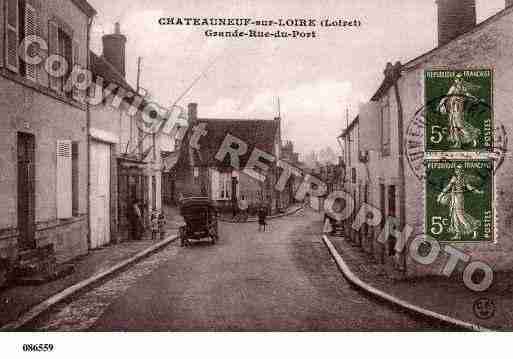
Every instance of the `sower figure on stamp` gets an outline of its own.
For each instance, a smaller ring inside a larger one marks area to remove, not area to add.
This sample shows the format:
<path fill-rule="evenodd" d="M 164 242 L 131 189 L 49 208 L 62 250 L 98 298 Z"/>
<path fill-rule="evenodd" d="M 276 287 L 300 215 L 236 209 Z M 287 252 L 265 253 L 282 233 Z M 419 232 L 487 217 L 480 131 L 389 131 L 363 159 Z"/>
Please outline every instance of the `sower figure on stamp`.
<path fill-rule="evenodd" d="M 479 86 L 469 83 L 463 80 L 463 75 L 458 73 L 453 84 L 444 98 L 440 102 L 438 106 L 438 111 L 443 114 L 448 114 L 449 128 L 449 141 L 453 143 L 452 148 L 460 149 L 463 145 L 470 144 L 474 147 L 477 147 L 479 136 L 481 131 L 467 122 L 465 116 L 465 102 L 467 98 L 469 98 L 479 103 L 479 99 L 470 93 L 470 91 L 478 89 Z"/>
<path fill-rule="evenodd" d="M 465 201 L 464 197 L 466 193 L 472 192 L 478 194 L 483 194 L 484 192 L 473 187 L 469 182 L 469 176 L 465 176 L 462 166 L 457 166 L 455 170 L 455 174 L 444 189 L 438 196 L 437 201 L 441 204 L 449 206 L 450 212 L 450 223 L 449 232 L 454 234 L 453 240 L 461 240 L 462 236 L 472 235 L 474 239 L 477 237 L 477 231 L 480 226 L 480 221 L 474 218 L 468 213 L 465 210 Z"/>

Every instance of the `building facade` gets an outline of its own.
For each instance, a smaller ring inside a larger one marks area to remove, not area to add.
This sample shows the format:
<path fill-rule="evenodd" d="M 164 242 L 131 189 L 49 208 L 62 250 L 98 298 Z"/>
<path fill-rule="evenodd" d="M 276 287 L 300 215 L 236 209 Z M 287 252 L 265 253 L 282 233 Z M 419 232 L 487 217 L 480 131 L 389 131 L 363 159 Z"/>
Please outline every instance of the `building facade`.
<path fill-rule="evenodd" d="M 372 106 L 360 109 L 360 114 L 344 132 L 341 137 L 344 147 L 344 158 L 347 167 L 346 188 L 355 199 L 357 209 L 364 202 L 370 203 L 386 217 L 398 218 L 402 229 L 406 224 L 414 229 L 410 238 L 426 233 L 425 212 L 425 181 L 420 180 L 410 163 L 413 159 L 408 157 L 408 129 L 424 105 L 424 74 L 425 70 L 442 69 L 462 70 L 471 69 L 489 69 L 494 72 L 493 97 L 496 130 L 503 128 L 506 136 L 513 130 L 513 125 L 510 120 L 513 71 L 513 10 L 511 2 L 506 2 L 506 8 L 480 24 L 475 24 L 475 1 L 444 0 L 438 1 L 439 29 L 439 47 L 414 59 L 403 65 L 399 63 L 386 65 L 384 81 L 367 106 Z M 495 271 L 508 270 L 513 267 L 513 242 L 509 235 L 513 226 L 511 185 L 513 178 L 513 166 L 507 148 L 501 148 L 503 165 L 495 174 L 495 233 L 496 243 L 451 243 L 452 246 L 468 254 L 472 259 L 488 263 Z M 390 240 L 385 244 L 378 243 L 377 237 L 383 227 L 384 223 L 376 227 L 364 226 L 358 233 L 347 227 L 346 231 L 382 264 L 392 266 L 409 276 L 426 275 L 440 275 L 447 261 L 447 256 L 441 256 L 433 265 L 427 266 L 416 263 L 406 251 L 399 254 L 394 251 L 394 241 Z M 505 147 L 508 141 L 495 134 Z"/>
<path fill-rule="evenodd" d="M 67 91 L 64 85 L 67 76 L 59 78 L 48 75 L 42 64 L 37 65 L 27 64 L 19 58 L 18 48 L 23 38 L 29 35 L 38 35 L 48 44 L 49 52 L 39 51 L 44 59 L 50 54 L 59 54 L 71 65 L 88 66 L 88 57 L 90 22 L 96 11 L 84 0 L 0 0 L 0 105 L 2 120 L 0 124 L 1 171 L 0 192 L 0 257 L 16 266 L 22 253 L 25 257 L 41 248 L 50 248 L 48 261 L 65 262 L 88 251 L 88 200 L 87 196 L 88 176 L 88 108 L 73 91 Z"/>
<path fill-rule="evenodd" d="M 119 23 L 115 23 L 115 33 L 103 35 L 103 53 L 100 57 L 91 51 L 91 68 L 97 84 L 100 76 L 103 80 L 103 87 L 112 89 L 112 93 L 99 104 L 91 107 L 90 146 L 91 167 L 90 174 L 90 191 L 89 195 L 91 210 L 90 222 L 91 238 L 91 247 L 95 248 L 125 240 L 131 239 L 129 220 L 133 203 L 139 202 L 145 224 L 149 223 L 151 211 L 161 211 L 161 181 L 162 165 L 159 143 L 152 135 L 144 134 L 141 130 L 142 112 L 147 103 L 143 101 L 135 114 L 129 111 L 137 91 L 126 81 L 125 66 L 125 50 L 126 38 L 121 32 Z"/>

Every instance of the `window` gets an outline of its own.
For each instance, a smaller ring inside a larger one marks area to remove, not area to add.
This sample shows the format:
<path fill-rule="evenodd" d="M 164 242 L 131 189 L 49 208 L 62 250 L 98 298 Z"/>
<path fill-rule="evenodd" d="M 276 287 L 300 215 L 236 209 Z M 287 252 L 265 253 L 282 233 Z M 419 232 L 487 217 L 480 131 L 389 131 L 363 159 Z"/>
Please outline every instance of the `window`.
<path fill-rule="evenodd" d="M 390 107 L 388 98 L 386 98 L 382 107 L 381 108 L 381 150 L 383 158 L 390 155 L 390 144 L 391 146 L 390 139 L 391 131 L 390 111 Z"/>
<path fill-rule="evenodd" d="M 357 183 L 357 177 L 356 168 L 352 167 L 354 168 L 351 168 L 351 173 L 352 183 L 355 184 Z"/>
<path fill-rule="evenodd" d="M 193 167 L 193 180 L 195 184 L 199 184 L 200 178 L 200 171 L 199 167 Z"/>
<path fill-rule="evenodd" d="M 68 31 L 66 31 L 56 21 L 49 21 L 49 46 L 50 54 L 57 54 L 63 57 L 68 65 L 66 74 L 62 77 L 56 77 L 50 76 L 50 87 L 54 90 L 60 93 L 64 92 L 63 86 L 65 85 L 65 81 L 71 72 L 74 61 L 73 52 L 73 45 L 72 38 Z M 71 96 L 71 91 L 66 95 Z M 58 64 L 54 64 L 54 66 L 60 66 Z M 56 67 L 55 70 L 60 69 Z"/>
<path fill-rule="evenodd" d="M 347 152 L 346 150 L 347 162 L 346 160 L 347 166 L 351 166 L 351 138 L 349 133 L 348 132 L 346 139 L 346 144 Z"/>
<path fill-rule="evenodd" d="M 220 172 L 219 175 L 219 186 L 220 184 L 219 193 L 219 199 L 224 200 L 232 199 L 231 198 L 231 191 L 232 179 L 231 172 Z"/>
<path fill-rule="evenodd" d="M 4 61 L 7 68 L 11 71 L 17 73 L 26 78 L 32 81 L 41 83 L 43 68 L 43 63 L 36 65 L 28 64 L 19 58 L 18 50 L 20 45 L 25 38 L 29 36 L 41 36 L 43 32 L 42 27 L 41 15 L 42 11 L 42 0 L 5 0 L 5 28 L 6 32 L 5 37 L 5 42 Z M 70 74 L 74 65 L 79 64 L 79 48 L 78 43 L 73 40 L 73 32 L 71 28 L 63 23 L 59 23 L 53 19 L 48 22 L 48 51 L 49 55 L 56 54 L 63 56 L 68 66 L 67 72 L 64 77 L 58 78 L 50 77 L 50 88 L 60 93 L 64 92 L 62 87 Z M 27 49 L 30 55 L 35 55 L 37 51 L 42 51 L 38 45 L 34 44 Z M 67 96 L 78 95 L 78 91 L 74 90 L 67 93 Z"/>
<path fill-rule="evenodd" d="M 35 82 L 39 80 L 42 65 L 35 65 L 27 64 L 19 59 L 18 48 L 24 38 L 28 36 L 40 35 L 41 31 L 40 24 L 41 3 L 37 0 L 31 0 L 30 2 L 25 0 L 8 0 L 5 9 L 7 13 L 6 16 L 6 42 L 5 61 L 8 69 L 21 75 Z M 32 56 L 36 53 L 34 51 L 38 49 L 37 45 L 33 45 L 28 51 Z"/>
<path fill-rule="evenodd" d="M 231 199 L 231 184 L 232 180 L 231 176 L 231 172 L 221 172 L 216 169 L 211 169 L 211 179 L 212 183 L 211 184 L 212 198 L 215 200 L 226 200 Z"/>
<path fill-rule="evenodd" d="M 390 186 L 389 185 L 388 198 L 388 216 L 393 217 L 397 216 L 396 215 L 396 186 L 392 186 L 394 185 Z"/>
<path fill-rule="evenodd" d="M 64 90 L 64 86 L 75 65 L 79 65 L 79 47 L 77 42 L 73 40 L 73 31 L 71 27 L 62 22 L 55 20 L 50 20 L 48 23 L 48 46 L 50 55 L 59 55 L 63 57 L 67 65 L 66 72 L 63 76 L 57 77 L 49 76 L 50 88 L 59 93 L 65 93 L 66 96 L 70 97 L 74 96 L 76 98 L 81 95 L 76 89 L 69 89 Z M 58 71 L 60 70 L 58 61 L 53 64 L 54 70 Z"/>
<path fill-rule="evenodd" d="M 152 176 L 152 210 L 156 210 L 157 206 L 156 200 L 157 198 L 157 191 L 156 176 Z"/>
<path fill-rule="evenodd" d="M 20 15 L 18 0 L 7 0 L 5 9 L 6 11 L 6 44 L 5 59 L 7 68 L 14 72 L 19 72 L 19 59 L 17 49 L 19 45 L 20 29 Z"/>

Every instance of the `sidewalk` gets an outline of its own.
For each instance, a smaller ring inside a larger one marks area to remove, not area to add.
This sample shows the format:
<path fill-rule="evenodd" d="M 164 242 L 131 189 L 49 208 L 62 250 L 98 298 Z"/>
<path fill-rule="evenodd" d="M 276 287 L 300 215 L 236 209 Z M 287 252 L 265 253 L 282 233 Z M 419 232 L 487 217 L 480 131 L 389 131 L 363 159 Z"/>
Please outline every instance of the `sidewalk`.
<path fill-rule="evenodd" d="M 90 251 L 87 255 L 77 258 L 71 262 L 75 269 L 73 273 L 63 278 L 47 283 L 41 285 L 27 286 L 13 286 L 0 290 L 0 327 L 16 319 L 28 311 L 36 305 L 44 301 L 54 295 L 82 281 L 101 273 L 155 245 L 158 241 L 149 240 L 147 234 L 143 240 L 125 242 Z M 177 226 L 173 219 L 178 212 L 175 208 L 165 206 L 164 211 L 166 216 L 165 235 L 167 237 L 178 233 Z"/>
<path fill-rule="evenodd" d="M 496 273 L 492 287 L 487 291 L 480 293 L 474 292 L 466 288 L 461 277 L 455 275 L 450 278 L 438 277 L 408 278 L 404 279 L 392 278 L 386 274 L 385 270 L 360 248 L 348 242 L 344 238 L 328 236 L 338 252 L 353 273 L 362 281 L 388 294 L 415 305 L 459 320 L 495 330 L 513 330 L 513 273 Z M 495 314 L 489 319 L 479 318 L 474 312 L 474 302 L 480 299 L 492 300 L 495 306 Z"/>

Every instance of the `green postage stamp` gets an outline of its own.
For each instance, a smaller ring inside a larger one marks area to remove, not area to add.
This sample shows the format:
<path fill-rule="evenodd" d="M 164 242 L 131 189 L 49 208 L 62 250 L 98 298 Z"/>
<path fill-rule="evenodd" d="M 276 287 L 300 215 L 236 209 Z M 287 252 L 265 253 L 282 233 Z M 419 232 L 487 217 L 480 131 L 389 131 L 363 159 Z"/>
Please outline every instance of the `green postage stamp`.
<path fill-rule="evenodd" d="M 428 160 L 426 164 L 426 201 L 425 205 L 426 223 L 426 233 L 436 240 L 446 242 L 492 242 L 494 238 L 494 218 L 493 199 L 494 195 L 493 170 L 493 160 L 474 159 L 476 160 Z"/>
<path fill-rule="evenodd" d="M 426 152 L 464 151 L 489 152 L 493 150 L 493 70 L 431 70 L 425 71 L 425 96 L 426 112 L 425 116 Z"/>

